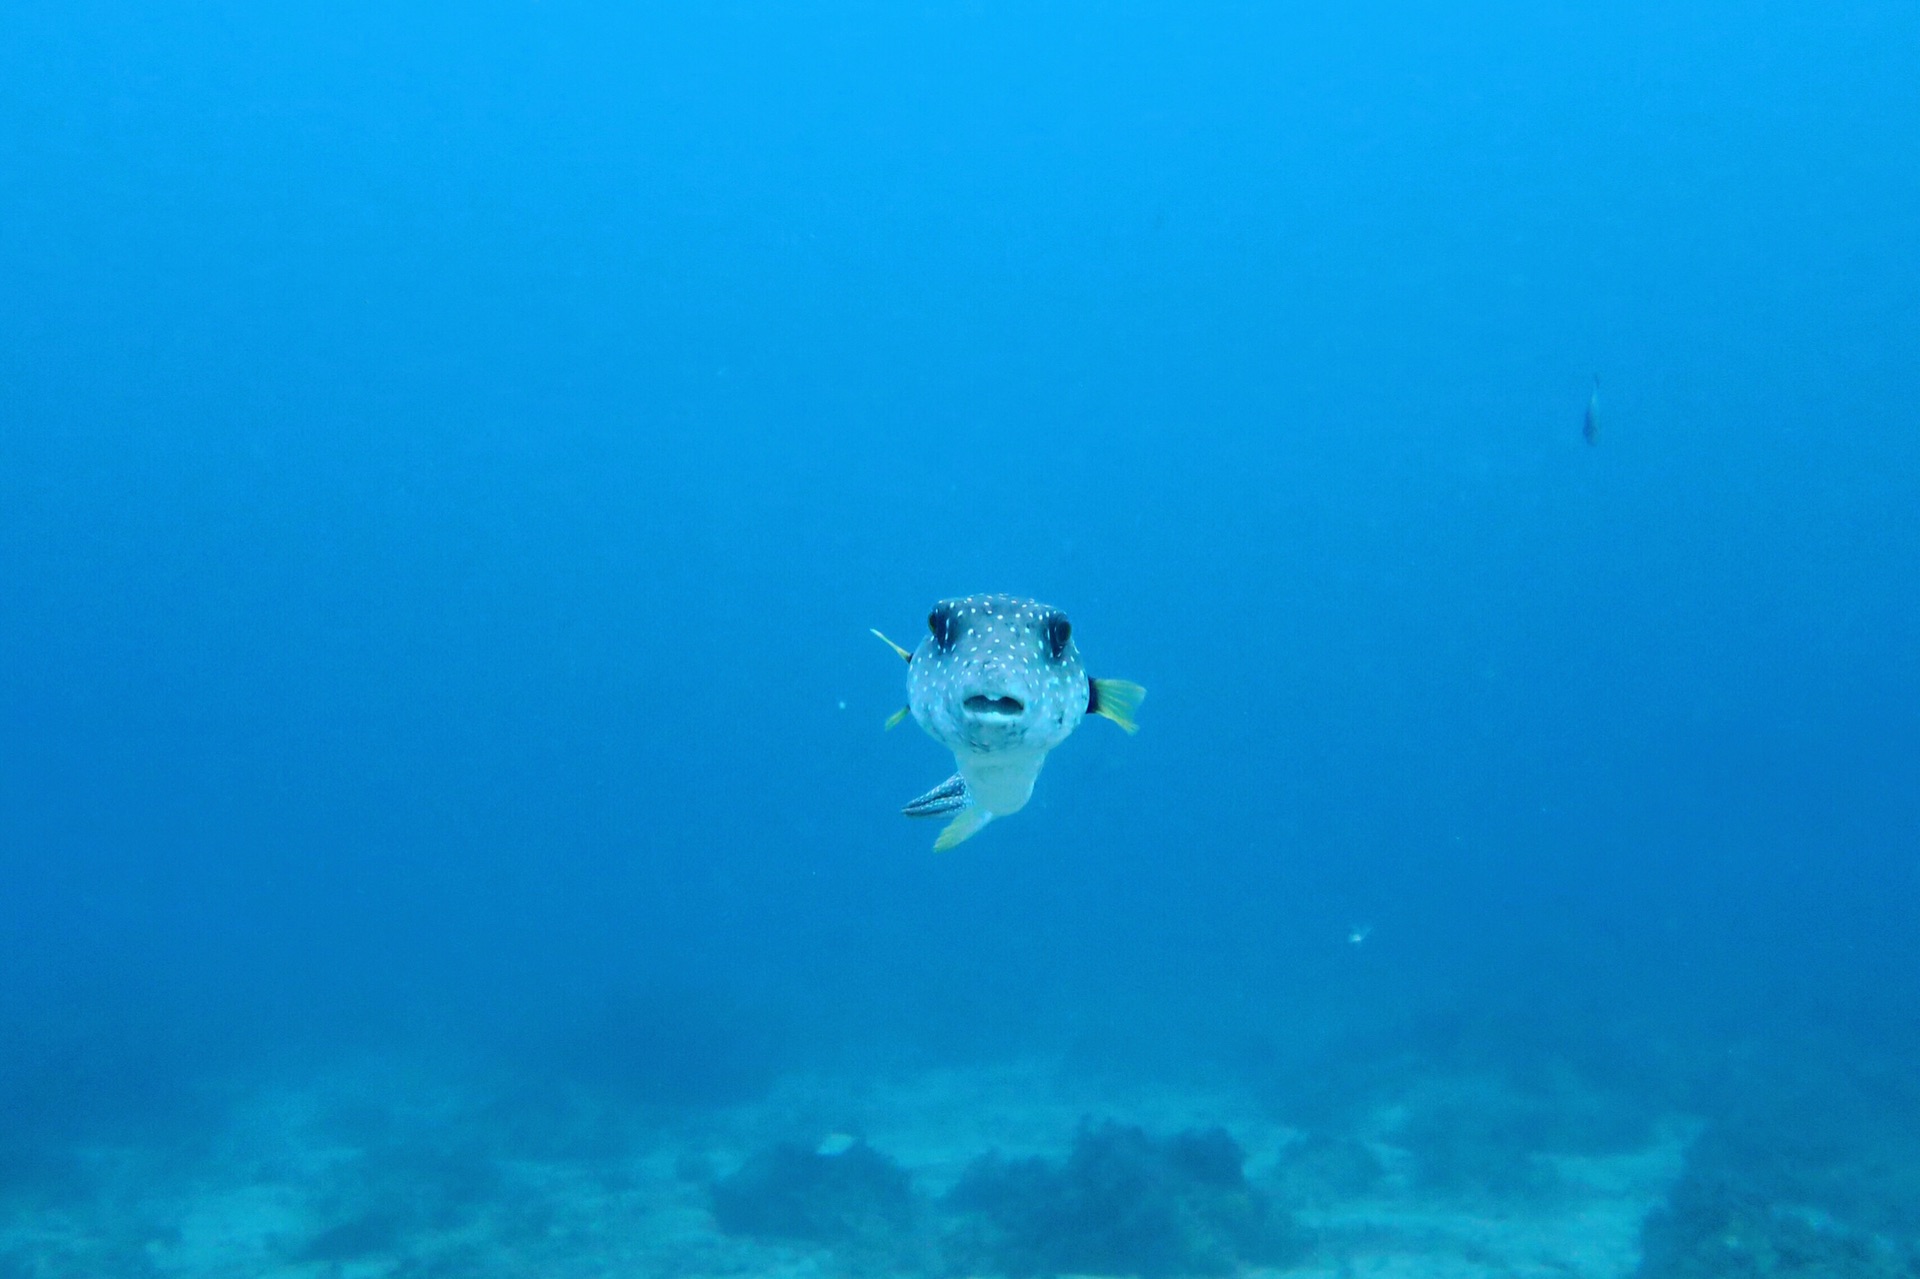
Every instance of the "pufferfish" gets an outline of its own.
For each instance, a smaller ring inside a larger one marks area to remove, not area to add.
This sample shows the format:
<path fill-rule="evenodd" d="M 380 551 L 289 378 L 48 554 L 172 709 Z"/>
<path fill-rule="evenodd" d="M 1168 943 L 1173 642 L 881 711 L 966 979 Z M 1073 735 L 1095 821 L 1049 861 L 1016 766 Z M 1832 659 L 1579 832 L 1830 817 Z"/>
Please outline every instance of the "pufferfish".
<path fill-rule="evenodd" d="M 994 818 L 1010 815 L 1026 805 L 1048 753 L 1063 742 L 1089 713 L 1103 716 L 1130 733 L 1137 730 L 1135 716 L 1146 690 L 1125 680 L 1090 679 L 1083 669 L 1067 615 L 1052 606 L 1004 595 L 977 595 L 939 601 L 928 615 L 929 634 L 912 653 L 876 630 L 872 632 L 909 663 L 908 705 L 887 722 L 890 729 L 910 713 L 929 735 L 954 752 L 958 773 L 906 805 L 902 811 L 912 817 L 953 816 L 934 843 L 935 851 L 945 851 L 968 839 Z"/>

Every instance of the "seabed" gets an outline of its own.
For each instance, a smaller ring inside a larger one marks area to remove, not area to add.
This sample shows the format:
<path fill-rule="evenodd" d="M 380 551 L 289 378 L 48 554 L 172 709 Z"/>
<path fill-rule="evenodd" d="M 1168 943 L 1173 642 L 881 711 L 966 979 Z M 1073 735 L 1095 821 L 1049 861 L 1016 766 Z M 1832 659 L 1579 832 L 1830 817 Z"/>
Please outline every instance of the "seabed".
<path fill-rule="evenodd" d="M 1242 1089 L 1105 1079 L 1048 1059 L 985 1066 L 788 1075 L 755 1100 L 690 1110 L 617 1104 L 578 1089 L 531 1097 L 523 1086 L 482 1087 L 422 1065 L 366 1060 L 315 1077 L 232 1089 L 191 1136 L 86 1148 L 61 1178 L 10 1185 L 0 1200 L 0 1277 L 147 1276 L 216 1279 L 396 1279 L 426 1276 L 826 1276 L 1062 1273 L 1081 1256 L 1109 1267 L 1084 1273 L 1286 1275 L 1301 1279 L 1475 1279 L 1482 1276 L 1623 1279 L 1640 1271 L 1647 1220 L 1669 1203 L 1702 1126 L 1680 1113 L 1585 1125 L 1572 1139 L 1541 1119 L 1539 1104 L 1483 1077 L 1420 1077 L 1309 1129 L 1282 1121 L 1273 1102 Z"/>

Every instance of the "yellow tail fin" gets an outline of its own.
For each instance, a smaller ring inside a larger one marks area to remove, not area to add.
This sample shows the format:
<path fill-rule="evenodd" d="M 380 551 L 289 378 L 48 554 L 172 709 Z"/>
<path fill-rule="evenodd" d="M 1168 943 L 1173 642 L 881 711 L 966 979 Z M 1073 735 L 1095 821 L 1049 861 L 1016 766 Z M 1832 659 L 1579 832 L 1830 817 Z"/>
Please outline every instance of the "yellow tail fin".
<path fill-rule="evenodd" d="M 942 831 L 933 846 L 935 852 L 947 851 L 970 838 L 992 820 L 992 813 L 975 805 L 963 809 Z"/>

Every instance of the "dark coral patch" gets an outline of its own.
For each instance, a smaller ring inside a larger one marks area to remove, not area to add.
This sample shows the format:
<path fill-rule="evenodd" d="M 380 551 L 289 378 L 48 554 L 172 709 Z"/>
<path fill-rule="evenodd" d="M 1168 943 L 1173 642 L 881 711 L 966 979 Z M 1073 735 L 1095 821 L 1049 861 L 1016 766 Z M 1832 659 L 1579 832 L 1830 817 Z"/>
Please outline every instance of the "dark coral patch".
<path fill-rule="evenodd" d="M 717 1224 L 727 1233 L 834 1245 L 866 1242 L 906 1234 L 914 1215 L 914 1202 L 908 1176 L 892 1159 L 861 1142 L 836 1155 L 824 1155 L 792 1143 L 779 1143 L 754 1154 L 739 1170 L 713 1184 L 711 1204 Z"/>
<path fill-rule="evenodd" d="M 958 1220 L 948 1247 L 964 1266 L 1018 1276 L 1087 1273 L 1156 1277 L 1229 1274 L 1242 1264 L 1283 1264 L 1304 1252 L 1304 1242 L 1293 1220 L 1245 1180 L 1242 1149 L 1221 1129 L 1189 1132 L 1158 1140 L 1137 1127 L 1110 1122 L 1082 1129 L 1064 1164 L 1038 1159 L 1005 1160 L 992 1156 L 975 1161 L 945 1201 Z"/>

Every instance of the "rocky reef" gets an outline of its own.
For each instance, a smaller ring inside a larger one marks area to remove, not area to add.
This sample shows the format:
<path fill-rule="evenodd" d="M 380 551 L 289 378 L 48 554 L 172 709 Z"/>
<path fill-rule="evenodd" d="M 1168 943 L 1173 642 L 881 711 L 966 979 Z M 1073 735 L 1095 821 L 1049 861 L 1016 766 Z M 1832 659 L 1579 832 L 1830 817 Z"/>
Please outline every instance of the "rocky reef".
<path fill-rule="evenodd" d="M 901 1166 L 863 1142 L 830 1154 L 786 1142 L 759 1150 L 736 1172 L 711 1185 L 714 1221 L 727 1233 L 832 1246 L 853 1260 L 883 1261 L 893 1273 L 1005 1275 L 1015 1279 L 1075 1272 L 1147 1278 L 1230 1274 L 1243 1264 L 1282 1264 L 1303 1254 L 1306 1240 L 1293 1218 L 1245 1178 L 1243 1150 L 1219 1128 L 1155 1137 L 1135 1125 L 1105 1122 L 1083 1126 L 1065 1159 L 979 1157 L 944 1196 L 916 1196 Z"/>
<path fill-rule="evenodd" d="M 956 1218 L 948 1252 L 967 1269 L 986 1269 L 1015 1277 L 1075 1273 L 1159 1276 L 1229 1274 L 1243 1263 L 1280 1264 L 1305 1252 L 1305 1239 L 1291 1217 L 1245 1179 L 1243 1151 L 1224 1130 L 1214 1128 L 1154 1138 L 1137 1126 L 1109 1122 L 1083 1127 L 1065 1161 L 980 1159 L 946 1197 L 945 1207 Z"/>

